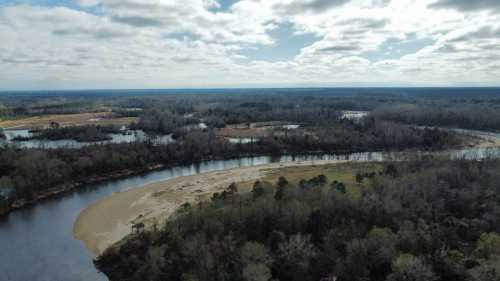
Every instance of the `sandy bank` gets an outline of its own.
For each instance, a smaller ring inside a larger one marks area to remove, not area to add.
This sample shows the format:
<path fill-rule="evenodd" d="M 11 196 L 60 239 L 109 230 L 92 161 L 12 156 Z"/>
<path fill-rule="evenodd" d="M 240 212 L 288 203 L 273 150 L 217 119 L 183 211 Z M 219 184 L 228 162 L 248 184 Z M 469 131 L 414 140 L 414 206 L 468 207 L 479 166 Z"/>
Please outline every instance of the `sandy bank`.
<path fill-rule="evenodd" d="M 74 226 L 74 238 L 83 241 L 87 248 L 97 255 L 101 254 L 105 249 L 127 236 L 131 231 L 131 226 L 136 223 L 142 222 L 149 226 L 162 223 L 181 205 L 186 202 L 192 202 L 209 196 L 213 193 L 225 189 L 231 182 L 241 182 L 259 179 L 272 170 L 292 166 L 308 166 L 313 164 L 310 160 L 301 162 L 274 163 L 258 166 L 238 168 L 228 170 L 212 172 L 176 178 L 151 184 L 112 195 L 91 205 L 81 212 Z M 326 161 L 314 161 L 314 165 L 323 165 L 337 163 L 343 163 L 347 161 L 324 160 Z"/>

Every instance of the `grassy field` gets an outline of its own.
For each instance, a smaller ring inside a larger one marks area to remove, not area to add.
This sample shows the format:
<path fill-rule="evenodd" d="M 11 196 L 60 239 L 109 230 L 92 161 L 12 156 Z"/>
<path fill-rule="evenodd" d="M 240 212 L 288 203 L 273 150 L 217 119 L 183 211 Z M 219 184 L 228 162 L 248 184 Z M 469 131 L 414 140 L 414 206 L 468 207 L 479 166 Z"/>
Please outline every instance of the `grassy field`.
<path fill-rule="evenodd" d="M 329 186 L 334 181 L 342 182 L 346 185 L 348 194 L 358 198 L 361 191 L 369 182 L 366 178 L 361 184 L 357 183 L 355 177 L 357 172 L 363 173 L 378 172 L 382 169 L 382 164 L 378 163 L 348 163 L 344 164 L 334 164 L 314 166 L 296 167 L 289 167 L 278 169 L 271 169 L 265 174 L 267 175 L 260 180 L 270 182 L 276 182 L 280 176 L 284 176 L 291 184 L 298 184 L 301 179 L 308 180 L 320 175 L 324 175 L 327 177 Z M 248 181 L 246 182 L 237 183 L 239 188 L 244 191 L 249 191 L 253 188 L 254 181 Z"/>
<path fill-rule="evenodd" d="M 270 131 L 266 128 L 225 128 L 217 130 L 217 135 L 222 137 L 243 138 L 254 138 L 265 137 L 269 135 Z"/>
<path fill-rule="evenodd" d="M 0 120 L 0 128 L 9 129 L 24 129 L 45 128 L 50 126 L 51 122 L 55 122 L 62 126 L 100 125 L 119 125 L 117 126 L 127 125 L 138 120 L 134 117 L 116 118 L 112 112 L 97 112 L 95 113 L 66 114 L 62 115 L 47 115 L 24 118 L 8 120 Z"/>

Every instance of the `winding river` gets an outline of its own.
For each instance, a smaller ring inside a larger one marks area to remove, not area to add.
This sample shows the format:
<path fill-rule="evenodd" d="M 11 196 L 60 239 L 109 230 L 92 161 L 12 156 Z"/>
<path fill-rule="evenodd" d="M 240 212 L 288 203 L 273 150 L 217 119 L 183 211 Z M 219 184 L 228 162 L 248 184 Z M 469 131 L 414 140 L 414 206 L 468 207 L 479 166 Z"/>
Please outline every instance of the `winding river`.
<path fill-rule="evenodd" d="M 407 154 L 395 153 L 356 153 L 347 155 L 292 156 L 243 158 L 235 160 L 215 161 L 208 161 L 188 166 L 181 166 L 153 172 L 147 174 L 90 186 L 39 203 L 34 206 L 15 211 L 8 215 L 0 218 L 0 280 L 5 281 L 84 281 L 107 280 L 104 275 L 96 271 L 92 263 L 92 255 L 81 242 L 73 238 L 73 225 L 79 213 L 90 204 L 118 192 L 147 184 L 172 178 L 219 170 L 279 162 L 314 160 L 380 161 L 387 159 L 398 159 L 405 158 Z M 445 156 L 453 158 L 460 157 L 478 159 L 490 156 L 495 157 L 500 155 L 500 148 L 478 149 L 442 152 Z"/>

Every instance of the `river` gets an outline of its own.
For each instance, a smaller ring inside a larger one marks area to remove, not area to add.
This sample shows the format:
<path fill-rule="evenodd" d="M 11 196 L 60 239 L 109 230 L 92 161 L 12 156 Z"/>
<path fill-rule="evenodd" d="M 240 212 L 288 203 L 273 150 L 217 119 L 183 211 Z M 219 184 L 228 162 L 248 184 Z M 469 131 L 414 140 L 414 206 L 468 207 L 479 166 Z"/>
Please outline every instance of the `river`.
<path fill-rule="evenodd" d="M 91 281 L 108 280 L 105 276 L 96 271 L 92 263 L 92 255 L 81 242 L 73 238 L 73 225 L 79 213 L 90 204 L 115 193 L 154 182 L 166 180 L 171 178 L 218 170 L 280 162 L 311 160 L 341 160 L 364 161 L 379 161 L 387 159 L 395 160 L 405 158 L 407 154 L 395 153 L 357 153 L 346 155 L 293 156 L 243 158 L 235 160 L 208 161 L 193 165 L 171 168 L 142 175 L 95 185 L 90 185 L 75 191 L 37 203 L 36 205 L 15 211 L 8 215 L 0 218 L 0 281 Z M 452 158 L 461 157 L 476 159 L 492 156 L 497 158 L 500 154 L 500 149 L 496 148 L 489 149 L 474 149 L 445 152 L 440 153 Z"/>

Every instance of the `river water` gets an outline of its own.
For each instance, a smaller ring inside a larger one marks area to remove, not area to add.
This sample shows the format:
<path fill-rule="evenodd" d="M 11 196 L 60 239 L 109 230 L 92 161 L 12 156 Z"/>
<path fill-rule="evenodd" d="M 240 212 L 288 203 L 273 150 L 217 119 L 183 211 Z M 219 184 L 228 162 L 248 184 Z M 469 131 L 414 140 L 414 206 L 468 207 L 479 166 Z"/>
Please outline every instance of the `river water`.
<path fill-rule="evenodd" d="M 161 171 L 155 171 L 147 174 L 85 187 L 73 192 L 43 201 L 33 206 L 15 211 L 8 215 L 0 218 L 0 281 L 92 281 L 108 280 L 104 275 L 96 271 L 92 263 L 92 255 L 81 242 L 74 239 L 72 233 L 73 225 L 79 213 L 89 205 L 116 192 L 171 178 L 218 170 L 280 162 L 311 160 L 338 160 L 369 161 L 394 160 L 406 158 L 407 154 L 395 153 L 358 153 L 346 155 L 330 155 L 308 156 L 257 157 L 220 161 L 208 161 L 197 164 L 166 169 Z M 471 149 L 469 150 L 454 151 L 439 153 L 451 158 L 462 157 L 476 159 L 487 157 L 499 157 L 500 149 Z"/>

